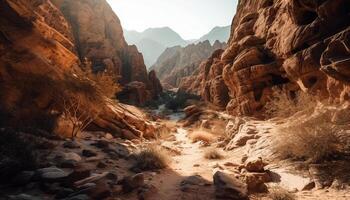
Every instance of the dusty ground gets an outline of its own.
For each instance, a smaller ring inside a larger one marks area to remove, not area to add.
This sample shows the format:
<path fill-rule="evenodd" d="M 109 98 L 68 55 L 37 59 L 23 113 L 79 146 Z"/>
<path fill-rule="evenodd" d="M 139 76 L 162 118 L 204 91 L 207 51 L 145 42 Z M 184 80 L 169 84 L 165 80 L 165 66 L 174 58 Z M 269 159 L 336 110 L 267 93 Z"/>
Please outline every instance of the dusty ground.
<path fill-rule="evenodd" d="M 223 126 L 222 121 L 228 117 L 226 114 L 216 113 L 215 123 L 210 125 L 206 122 L 205 128 L 194 126 L 184 126 L 185 121 L 177 121 L 184 117 L 183 113 L 168 114 L 168 119 L 160 119 L 156 123 L 163 123 L 170 127 L 172 131 L 165 137 L 156 141 L 147 141 L 155 145 L 159 145 L 168 151 L 171 162 L 167 169 L 143 172 L 146 184 L 153 187 L 146 191 L 145 199 L 154 200 L 210 200 L 215 199 L 215 188 L 213 184 L 213 174 L 218 170 L 237 177 L 240 173 L 239 167 L 246 157 L 263 157 L 269 164 L 266 168 L 278 177 L 271 183 L 267 183 L 269 187 L 279 185 L 296 194 L 298 199 L 307 200 L 311 199 L 324 200 L 345 200 L 350 199 L 350 188 L 337 189 L 335 186 L 322 189 L 313 189 L 309 191 L 299 191 L 311 181 L 312 177 L 304 169 L 296 170 L 298 163 L 282 162 L 276 162 L 274 153 L 269 150 L 269 142 L 273 137 L 272 131 L 277 122 L 271 121 L 259 121 L 247 118 L 243 128 L 245 131 L 240 137 L 244 138 L 254 134 L 254 138 L 248 144 L 233 148 L 231 143 L 225 151 L 220 142 L 214 142 L 208 145 L 199 142 L 193 143 L 189 136 L 195 131 L 219 132 L 214 137 L 220 141 L 224 136 L 216 125 Z M 52 165 L 57 165 L 56 161 L 57 155 L 74 153 L 80 157 L 79 165 L 92 166 L 91 172 L 96 175 L 111 172 L 117 175 L 117 179 L 121 180 L 125 177 L 136 174 L 130 170 L 134 161 L 129 156 L 131 152 L 135 151 L 143 141 L 130 141 L 114 138 L 107 133 L 84 133 L 81 138 L 76 141 L 78 148 L 70 148 L 64 147 L 65 141 L 59 141 L 55 150 L 51 152 L 45 160 L 50 161 Z M 43 188 L 39 183 L 30 183 L 30 186 L 20 187 L 15 188 L 8 186 L 0 188 L 1 193 L 0 199 L 7 199 L 6 195 L 28 194 L 37 197 L 31 199 L 53 199 L 56 194 L 43 194 L 39 188 Z M 139 200 L 138 190 L 125 194 L 117 183 L 112 190 L 112 199 Z M 204 157 L 205 152 L 215 147 L 225 158 L 217 160 L 209 160 Z M 251 195 L 251 199 L 269 199 L 265 193 L 258 195 Z M 89 150 L 97 155 L 87 157 L 82 154 L 82 150 Z M 100 140 L 108 142 L 108 147 L 95 146 Z"/>

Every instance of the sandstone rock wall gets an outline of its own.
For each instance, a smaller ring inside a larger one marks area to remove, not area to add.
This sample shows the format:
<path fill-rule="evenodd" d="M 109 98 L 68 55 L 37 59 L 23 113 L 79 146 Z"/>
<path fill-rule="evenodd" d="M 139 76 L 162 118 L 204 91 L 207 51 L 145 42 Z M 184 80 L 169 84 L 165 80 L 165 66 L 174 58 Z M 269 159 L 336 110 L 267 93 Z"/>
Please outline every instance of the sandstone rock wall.
<path fill-rule="evenodd" d="M 66 0 L 54 0 L 55 5 L 60 9 L 72 28 L 74 35 L 75 43 L 78 55 L 81 60 L 88 59 L 92 61 L 92 67 L 94 71 L 105 71 L 119 78 L 122 85 L 127 85 L 127 89 L 136 84 L 128 84 L 134 82 L 138 82 L 143 84 L 142 89 L 146 95 L 142 95 L 142 100 L 134 103 L 143 105 L 145 101 L 151 101 L 153 97 L 157 97 L 159 93 L 154 93 L 153 87 L 159 87 L 152 85 L 152 80 L 149 81 L 146 67 L 142 55 L 133 44 L 131 47 L 125 41 L 121 24 L 119 19 L 105 0 L 101 1 L 93 0 L 80 0 L 76 1 Z M 134 88 L 131 90 L 126 89 L 126 93 L 130 93 L 129 96 L 136 95 L 131 92 L 141 90 Z"/>
<path fill-rule="evenodd" d="M 263 108 L 271 92 L 271 88 L 277 86 L 283 88 L 292 95 L 295 90 L 301 90 L 336 101 L 348 99 L 349 93 L 348 87 L 349 79 L 349 64 L 350 22 L 348 18 L 350 14 L 350 1 L 345 0 L 240 0 L 238 6 L 237 13 L 233 20 L 231 36 L 228 47 L 220 56 L 216 56 L 216 61 L 213 65 L 210 58 L 207 64 L 209 70 L 224 67 L 221 74 L 223 81 L 215 76 L 209 78 L 212 82 L 216 81 L 226 85 L 230 99 L 226 106 L 229 113 L 236 115 L 252 115 Z M 202 78 L 201 83 L 201 92 L 206 100 L 218 105 L 215 98 L 206 98 L 213 95 L 221 96 L 221 94 L 212 89 L 208 89 L 207 80 Z M 201 77 L 205 77 L 208 70 L 203 70 Z"/>
<path fill-rule="evenodd" d="M 192 44 L 185 47 L 176 46 L 171 48 L 166 49 L 152 68 L 156 71 L 157 75 L 165 86 L 170 88 L 179 86 L 183 78 L 187 77 L 193 74 L 199 67 L 202 61 L 208 58 L 215 50 L 225 48 L 227 43 L 221 43 L 217 40 L 212 46 L 209 41 L 205 41 L 197 44 Z"/>
<path fill-rule="evenodd" d="M 142 57 L 134 46 L 127 46 L 122 36 L 121 28 L 116 16 L 112 12 L 105 1 L 80 0 L 76 1 L 61 1 L 39 0 L 32 1 L 22 0 L 0 0 L 0 7 L 0 126 L 9 126 L 32 125 L 36 123 L 40 125 L 50 123 L 45 121 L 54 117 L 53 112 L 57 107 L 53 104 L 60 94 L 56 91 L 58 83 L 65 83 L 80 96 L 84 96 L 86 102 L 95 97 L 93 93 L 86 95 L 91 87 L 87 83 L 85 88 L 77 83 L 83 77 L 79 77 L 81 70 L 80 64 L 83 57 L 89 57 L 97 68 L 102 65 L 123 78 L 122 83 L 126 84 L 133 81 L 139 81 L 144 85 L 147 94 L 142 98 L 149 98 L 156 97 L 162 87 L 157 82 L 157 78 L 151 74 L 149 79 Z M 123 135 L 126 131 L 128 136 L 135 136 L 146 135 L 154 131 L 152 125 L 144 118 L 130 114 L 126 115 L 124 111 L 112 103 L 107 101 L 101 105 L 102 112 L 94 122 L 97 128 Z M 75 13 L 78 17 L 73 20 L 63 13 L 70 9 L 76 9 Z M 103 16 L 96 16 L 96 12 L 101 12 Z M 155 89 L 152 84 L 156 84 Z M 100 63 L 108 63 L 104 65 Z"/>

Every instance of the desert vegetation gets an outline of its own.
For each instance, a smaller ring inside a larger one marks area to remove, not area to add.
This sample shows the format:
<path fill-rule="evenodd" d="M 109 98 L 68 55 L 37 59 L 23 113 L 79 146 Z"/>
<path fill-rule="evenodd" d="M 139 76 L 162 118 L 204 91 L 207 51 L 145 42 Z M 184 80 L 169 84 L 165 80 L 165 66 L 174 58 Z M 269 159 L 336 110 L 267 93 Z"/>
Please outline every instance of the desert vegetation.
<path fill-rule="evenodd" d="M 304 112 L 312 112 L 312 111 L 316 106 L 318 101 L 317 97 L 302 91 L 297 91 L 292 93 L 292 94 L 275 87 L 271 96 L 270 100 L 266 103 L 265 108 L 265 113 L 266 113 L 268 117 L 281 117 L 279 118 L 288 117 L 294 115 L 295 113 L 303 111 Z"/>
<path fill-rule="evenodd" d="M 346 152 L 349 146 L 350 137 L 345 130 L 349 130 L 349 126 L 345 123 L 350 121 L 348 110 L 338 110 L 334 107 L 326 106 L 319 104 L 310 115 L 303 115 L 295 119 L 291 118 L 287 118 L 285 123 L 277 127 L 276 132 L 277 136 L 276 145 L 276 151 L 283 157 L 292 157 L 302 159 L 310 160 L 315 162 L 325 160 L 332 156 L 341 154 Z"/>
<path fill-rule="evenodd" d="M 200 142 L 204 143 L 205 145 L 209 145 L 213 142 L 215 141 L 215 137 L 212 134 L 205 131 L 194 131 L 194 132 L 190 134 L 190 139 L 191 139 L 193 143 Z"/>
<path fill-rule="evenodd" d="M 163 169 L 167 167 L 168 167 L 169 163 L 170 163 L 170 159 L 166 151 L 160 147 L 159 147 L 150 144 L 140 148 L 132 156 L 135 160 L 134 167 L 132 168 L 137 168 L 144 171 L 153 170 Z"/>
<path fill-rule="evenodd" d="M 207 150 L 204 153 L 204 158 L 211 160 L 218 160 L 224 158 L 223 154 L 217 149 L 215 148 L 211 148 Z"/>

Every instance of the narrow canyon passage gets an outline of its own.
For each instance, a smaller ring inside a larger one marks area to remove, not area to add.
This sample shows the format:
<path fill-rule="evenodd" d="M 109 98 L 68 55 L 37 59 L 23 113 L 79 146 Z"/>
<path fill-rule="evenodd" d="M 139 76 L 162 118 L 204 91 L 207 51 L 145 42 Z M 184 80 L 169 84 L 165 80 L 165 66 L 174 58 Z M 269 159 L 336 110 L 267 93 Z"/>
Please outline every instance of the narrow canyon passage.
<path fill-rule="evenodd" d="M 0 200 L 350 200 L 350 0 L 119 0 L 0 0 Z"/>

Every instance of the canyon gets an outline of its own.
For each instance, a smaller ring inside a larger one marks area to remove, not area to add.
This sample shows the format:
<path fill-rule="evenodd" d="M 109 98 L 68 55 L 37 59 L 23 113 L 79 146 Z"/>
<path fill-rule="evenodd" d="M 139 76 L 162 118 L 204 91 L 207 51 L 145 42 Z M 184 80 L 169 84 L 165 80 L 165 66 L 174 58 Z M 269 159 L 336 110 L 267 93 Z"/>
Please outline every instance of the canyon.
<path fill-rule="evenodd" d="M 328 199 L 345 200 L 350 198 L 350 105 L 349 100 L 350 32 L 350 2 L 346 0 L 239 0 L 227 43 L 207 40 L 185 46 L 168 47 L 148 71 L 143 56 L 137 47 L 126 42 L 120 20 L 105 0 L 0 0 L 0 199 L 27 200 L 62 199 L 66 200 L 113 199 L 164 200 L 221 199 L 241 200 L 245 199 L 260 200 Z"/>

